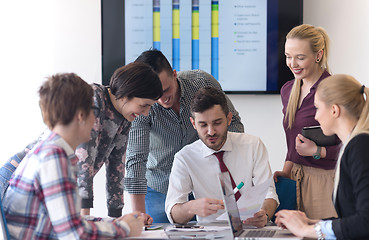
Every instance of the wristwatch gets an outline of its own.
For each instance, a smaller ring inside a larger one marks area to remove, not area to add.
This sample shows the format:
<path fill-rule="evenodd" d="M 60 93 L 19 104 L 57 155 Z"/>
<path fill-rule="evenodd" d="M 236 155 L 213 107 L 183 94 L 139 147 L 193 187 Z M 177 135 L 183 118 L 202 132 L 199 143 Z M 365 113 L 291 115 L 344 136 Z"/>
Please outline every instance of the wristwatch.
<path fill-rule="evenodd" d="M 321 146 L 317 146 L 317 150 L 312 156 L 313 158 L 317 160 L 321 158 Z"/>
<path fill-rule="evenodd" d="M 314 229 L 316 233 L 317 237 L 318 240 L 324 240 L 325 238 L 323 236 L 323 232 L 322 234 L 320 222 L 318 222 L 314 225 Z"/>

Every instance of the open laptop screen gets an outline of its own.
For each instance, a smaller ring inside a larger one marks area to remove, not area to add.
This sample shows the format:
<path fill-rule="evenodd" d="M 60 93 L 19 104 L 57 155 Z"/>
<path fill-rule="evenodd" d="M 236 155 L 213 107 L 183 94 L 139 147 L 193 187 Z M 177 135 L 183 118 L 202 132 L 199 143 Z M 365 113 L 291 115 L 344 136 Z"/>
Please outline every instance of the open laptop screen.
<path fill-rule="evenodd" d="M 287 230 L 283 230 L 276 226 L 272 226 L 265 228 L 253 228 L 243 229 L 242 223 L 239 212 L 235 197 L 234 196 L 233 190 L 231 187 L 231 182 L 230 177 L 228 172 L 224 172 L 219 174 L 219 189 L 222 193 L 222 197 L 224 202 L 225 209 L 228 216 L 227 221 L 232 235 L 237 239 L 284 239 L 301 239 L 296 237 L 291 233 Z"/>
<path fill-rule="evenodd" d="M 231 189 L 231 183 L 230 176 L 228 172 L 224 172 L 219 174 L 219 180 L 220 186 L 222 190 L 223 199 L 225 207 L 233 233 L 237 232 L 242 230 L 242 223 L 239 212 L 235 197 L 233 191 L 233 189 Z"/>

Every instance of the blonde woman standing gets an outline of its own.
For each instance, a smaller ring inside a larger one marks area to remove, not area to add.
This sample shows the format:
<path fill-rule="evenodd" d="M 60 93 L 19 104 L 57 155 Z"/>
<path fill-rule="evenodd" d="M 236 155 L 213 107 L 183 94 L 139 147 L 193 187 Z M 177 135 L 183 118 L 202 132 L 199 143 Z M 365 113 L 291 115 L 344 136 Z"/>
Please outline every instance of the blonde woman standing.
<path fill-rule="evenodd" d="M 369 103 L 367 98 L 369 93 L 368 89 L 352 77 L 347 75 L 335 75 L 326 79 L 319 85 L 315 98 L 316 114 L 315 118 L 320 123 L 324 134 L 329 135 L 336 134 L 344 144 L 337 165 L 334 188 L 334 193 L 333 197 L 336 210 L 337 210 L 338 218 L 330 220 L 313 220 L 308 218 L 302 213 L 298 211 L 289 211 L 283 210 L 278 212 L 276 221 L 279 226 L 283 226 L 287 228 L 297 236 L 322 239 L 369 239 L 369 137 Z"/>
<path fill-rule="evenodd" d="M 278 175 L 296 180 L 297 209 L 305 212 L 308 217 L 313 218 L 324 218 L 335 217 L 336 213 L 331 200 L 335 168 L 337 158 L 340 144 L 338 140 L 338 145 L 327 147 L 319 147 L 312 141 L 301 135 L 302 127 L 315 126 L 320 124 L 314 118 L 316 111 L 314 105 L 314 97 L 318 84 L 324 79 L 330 75 L 328 65 L 329 38 L 325 30 L 320 27 L 315 27 L 307 24 L 303 24 L 294 28 L 287 34 L 285 45 L 286 64 L 294 75 L 295 79 L 287 82 L 281 89 L 281 96 L 283 107 L 284 120 L 283 125 L 285 131 L 287 144 L 287 153 L 283 170 L 274 173 L 275 181 Z"/>

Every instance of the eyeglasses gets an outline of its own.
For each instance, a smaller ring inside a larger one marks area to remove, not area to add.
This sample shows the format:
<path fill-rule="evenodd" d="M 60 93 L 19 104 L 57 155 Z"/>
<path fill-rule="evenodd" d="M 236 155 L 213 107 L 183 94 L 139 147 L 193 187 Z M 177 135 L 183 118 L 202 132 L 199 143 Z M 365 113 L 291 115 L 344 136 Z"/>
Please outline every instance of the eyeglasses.
<path fill-rule="evenodd" d="M 91 107 L 91 108 L 93 111 L 95 117 L 98 117 L 100 112 L 100 109 L 98 107 L 94 106 Z"/>

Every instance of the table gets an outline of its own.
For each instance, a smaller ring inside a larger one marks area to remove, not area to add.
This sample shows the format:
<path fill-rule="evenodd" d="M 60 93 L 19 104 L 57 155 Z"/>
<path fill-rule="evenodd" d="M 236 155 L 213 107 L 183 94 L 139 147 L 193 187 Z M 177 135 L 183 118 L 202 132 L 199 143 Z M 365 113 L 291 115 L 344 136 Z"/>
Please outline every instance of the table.
<path fill-rule="evenodd" d="M 166 229 L 167 233 L 169 229 L 173 229 L 172 226 L 174 225 L 167 223 L 158 223 L 154 225 L 162 225 L 162 228 L 155 230 L 144 230 L 141 235 L 137 237 L 132 237 L 128 239 L 233 239 L 231 232 L 226 223 L 202 223 L 198 224 L 205 227 L 201 231 L 207 230 L 208 231 L 213 230 L 217 230 L 217 232 L 196 232 L 197 229 L 191 229 L 195 232 L 190 232 L 189 229 L 182 231 L 170 231 L 169 238 L 165 230 Z"/>

